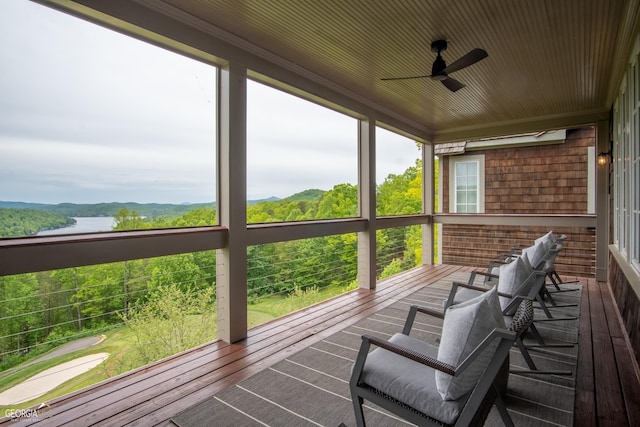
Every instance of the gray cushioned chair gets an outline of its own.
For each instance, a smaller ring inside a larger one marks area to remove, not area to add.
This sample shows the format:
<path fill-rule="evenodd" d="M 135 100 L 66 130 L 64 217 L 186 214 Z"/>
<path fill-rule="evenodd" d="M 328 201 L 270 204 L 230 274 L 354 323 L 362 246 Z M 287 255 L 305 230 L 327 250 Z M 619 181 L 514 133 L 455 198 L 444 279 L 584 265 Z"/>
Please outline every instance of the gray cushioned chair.
<path fill-rule="evenodd" d="M 569 317 L 551 313 L 551 308 L 573 307 L 575 304 L 560 305 L 555 302 L 546 288 L 545 278 L 548 274 L 546 264 L 557 256 L 558 248 L 554 244 L 547 248 L 540 240 L 536 245 L 526 248 L 521 255 L 509 257 L 505 260 L 492 262 L 487 272 L 475 270 L 471 273 L 467 283 L 454 282 L 450 295 L 445 303 L 445 307 L 458 303 L 472 297 L 498 283 L 499 291 L 504 300 L 504 293 L 512 296 L 508 298 L 519 297 L 510 306 L 509 310 L 505 311 L 505 314 L 512 315 L 519 305 L 522 298 L 534 298 L 538 305 L 543 311 L 548 320 L 576 320 L 575 316 Z M 524 275 L 525 268 L 518 268 L 514 274 L 508 270 L 514 270 L 522 265 L 513 265 L 514 261 L 520 264 L 524 261 L 530 267 L 526 270 L 528 277 Z M 474 284 L 478 275 L 486 277 L 482 288 Z M 507 279 L 508 285 L 500 278 L 505 272 L 509 272 Z M 536 296 L 528 292 L 532 289 L 536 289 Z M 550 307 L 546 302 L 550 302 Z"/>
<path fill-rule="evenodd" d="M 365 399 L 411 422 L 421 426 L 449 425 L 456 426 L 482 425 L 494 402 L 506 426 L 513 425 L 500 394 L 505 391 L 508 375 L 508 353 L 516 338 L 516 334 L 504 328 L 504 320 L 501 315 L 496 291 L 447 310 L 444 315 L 424 308 L 412 307 L 403 331 L 394 335 L 388 340 L 364 335 L 353 370 L 350 385 L 357 426 L 365 426 L 363 403 Z M 410 336 L 411 328 L 417 312 L 444 318 L 442 335 L 439 348 Z M 370 352 L 372 346 L 377 347 Z"/>
<path fill-rule="evenodd" d="M 575 287 L 563 287 L 560 285 L 574 284 L 579 282 L 576 280 L 564 281 L 555 269 L 555 259 L 563 248 L 567 236 L 563 234 L 557 236 L 551 231 L 535 240 L 535 244 L 541 242 L 549 249 L 555 249 L 553 256 L 546 260 L 545 264 L 542 268 L 550 280 L 545 286 L 556 288 L 549 293 L 576 291 L 580 289 Z M 490 261 L 488 272 L 492 272 L 493 267 L 497 264 L 499 264 L 522 254 L 522 248 L 518 245 L 513 247 L 508 255 L 503 254 L 498 256 L 498 261 Z"/>
<path fill-rule="evenodd" d="M 507 328 L 517 334 L 515 342 L 519 349 L 529 369 L 510 370 L 512 373 L 525 374 L 541 374 L 572 375 L 573 371 L 563 370 L 539 370 L 531 357 L 527 347 L 567 348 L 574 347 L 574 343 L 549 344 L 541 335 L 534 324 L 534 314 L 533 301 L 538 301 L 544 308 L 544 303 L 540 290 L 545 284 L 545 272 L 533 269 L 523 260 L 519 258 L 501 267 L 503 271 L 497 281 L 498 294 L 500 298 L 501 306 Z M 449 297 L 443 303 L 445 309 L 487 291 L 489 288 L 454 282 Z M 522 339 L 528 329 L 538 343 L 525 345 Z M 548 320 L 572 320 L 576 317 L 564 318 L 552 318 Z M 548 319 L 537 319 L 541 321 Z"/>

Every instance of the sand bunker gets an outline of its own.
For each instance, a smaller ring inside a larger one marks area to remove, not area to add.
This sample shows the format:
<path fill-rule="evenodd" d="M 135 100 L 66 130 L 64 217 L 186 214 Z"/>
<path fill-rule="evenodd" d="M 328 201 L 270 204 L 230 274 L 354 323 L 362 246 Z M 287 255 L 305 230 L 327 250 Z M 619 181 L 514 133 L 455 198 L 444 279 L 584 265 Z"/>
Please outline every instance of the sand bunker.
<path fill-rule="evenodd" d="M 1 393 L 0 394 L 0 406 L 6 406 L 25 402 L 36 398 L 52 390 L 72 378 L 88 371 L 102 363 L 109 355 L 108 353 L 97 353 L 90 355 L 81 357 L 48 369 Z"/>

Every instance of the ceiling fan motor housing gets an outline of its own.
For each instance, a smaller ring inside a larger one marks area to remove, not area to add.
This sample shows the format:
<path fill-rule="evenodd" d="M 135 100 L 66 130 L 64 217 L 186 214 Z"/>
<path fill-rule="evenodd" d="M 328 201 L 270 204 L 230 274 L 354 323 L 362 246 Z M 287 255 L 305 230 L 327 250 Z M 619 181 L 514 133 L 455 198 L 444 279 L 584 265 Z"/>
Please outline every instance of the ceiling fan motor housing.
<path fill-rule="evenodd" d="M 449 77 L 449 74 L 460 70 L 474 64 L 488 56 L 487 52 L 480 48 L 476 48 L 461 57 L 448 66 L 442 57 L 442 51 L 447 50 L 447 44 L 446 40 L 436 40 L 431 43 L 431 47 L 432 51 L 437 52 L 436 58 L 432 65 L 431 75 L 420 75 L 404 77 L 398 77 L 382 78 L 382 80 L 401 80 L 427 78 L 441 82 L 444 86 L 452 92 L 455 92 L 465 87 L 465 85 L 455 79 Z"/>
<path fill-rule="evenodd" d="M 446 67 L 446 63 L 442 57 L 441 52 L 447 49 L 447 42 L 444 40 L 437 40 L 431 43 L 431 51 L 437 52 L 437 56 L 432 66 L 432 70 L 431 75 L 432 79 L 440 81 L 447 78 L 447 74 L 442 72 Z"/>

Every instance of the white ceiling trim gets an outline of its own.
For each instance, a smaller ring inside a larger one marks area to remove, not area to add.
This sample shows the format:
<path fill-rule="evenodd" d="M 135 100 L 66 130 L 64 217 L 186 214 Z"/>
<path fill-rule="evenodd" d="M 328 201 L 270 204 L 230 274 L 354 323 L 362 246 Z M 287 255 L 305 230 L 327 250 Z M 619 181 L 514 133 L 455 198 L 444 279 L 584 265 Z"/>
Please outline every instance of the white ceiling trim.
<path fill-rule="evenodd" d="M 453 129 L 436 132 L 432 141 L 436 144 L 451 142 L 473 140 L 478 139 L 522 134 L 531 132 L 546 131 L 579 127 L 589 125 L 593 125 L 597 122 L 603 120 L 608 120 L 609 116 L 609 109 L 605 108 L 583 111 L 581 112 L 564 114 L 498 123 L 492 123 L 486 126 L 478 126 Z"/>

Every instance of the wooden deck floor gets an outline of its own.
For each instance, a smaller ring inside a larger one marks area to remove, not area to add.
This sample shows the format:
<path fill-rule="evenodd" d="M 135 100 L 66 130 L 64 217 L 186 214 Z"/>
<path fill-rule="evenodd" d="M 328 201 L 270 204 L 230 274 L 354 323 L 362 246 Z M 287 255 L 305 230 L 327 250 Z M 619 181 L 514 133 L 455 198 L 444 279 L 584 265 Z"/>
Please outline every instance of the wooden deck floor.
<path fill-rule="evenodd" d="M 608 284 L 590 279 L 581 281 L 585 287 L 582 294 L 576 391 L 576 399 L 574 415 L 574 426 L 634 426 L 640 424 L 640 384 L 637 371 L 634 364 Z"/>
<path fill-rule="evenodd" d="M 376 291 L 358 290 L 252 329 L 245 341 L 231 345 L 220 342 L 211 343 L 151 365 L 114 378 L 50 402 L 50 407 L 38 414 L 42 425 L 107 425 L 111 426 L 124 425 L 172 425 L 171 417 L 222 390 L 241 381 L 296 352 L 321 340 L 350 324 L 354 323 L 389 305 L 428 283 L 434 282 L 460 270 L 471 270 L 466 267 L 441 265 L 421 267 L 393 277 L 379 284 Z M 581 305 L 580 340 L 576 394 L 575 426 L 632 426 L 640 419 L 640 383 L 629 353 L 607 285 L 590 279 L 581 279 L 581 283 L 586 286 Z M 33 424 L 33 419 L 11 420 L 4 417 L 0 422 L 0 426 Z"/>

